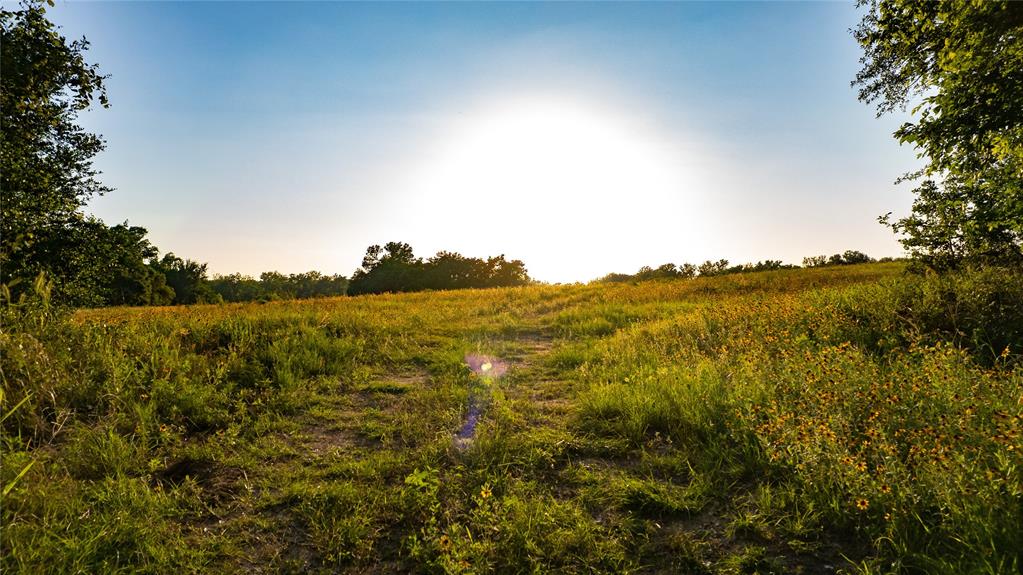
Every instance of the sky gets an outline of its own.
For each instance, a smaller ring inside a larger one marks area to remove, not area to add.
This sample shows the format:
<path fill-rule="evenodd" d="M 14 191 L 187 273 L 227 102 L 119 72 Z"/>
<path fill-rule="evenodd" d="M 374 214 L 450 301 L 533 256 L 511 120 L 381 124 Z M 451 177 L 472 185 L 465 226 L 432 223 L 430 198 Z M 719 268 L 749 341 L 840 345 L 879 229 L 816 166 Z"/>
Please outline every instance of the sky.
<path fill-rule="evenodd" d="M 96 158 L 102 181 L 116 190 L 89 203 L 88 210 L 110 224 L 126 221 L 146 228 L 158 249 L 207 263 L 212 274 L 317 271 L 351 275 L 369 245 L 403 240 L 424 258 L 444 249 L 479 258 L 501 254 L 524 261 L 532 277 L 547 282 L 587 281 L 612 272 L 635 272 L 640 266 L 727 259 L 734 264 L 773 259 L 799 264 L 803 257 L 855 249 L 876 257 L 901 255 L 897 238 L 876 219 L 886 213 L 908 214 L 913 194 L 893 180 L 920 165 L 913 149 L 899 146 L 890 135 L 906 117 L 875 117 L 874 109 L 858 101 L 850 82 L 859 68 L 860 50 L 849 32 L 861 16 L 851 3 L 762 2 L 598 3 L 58 2 L 48 13 L 70 39 L 85 36 L 91 43 L 87 58 L 105 72 L 111 107 L 83 113 L 81 125 L 104 136 L 108 148 Z"/>

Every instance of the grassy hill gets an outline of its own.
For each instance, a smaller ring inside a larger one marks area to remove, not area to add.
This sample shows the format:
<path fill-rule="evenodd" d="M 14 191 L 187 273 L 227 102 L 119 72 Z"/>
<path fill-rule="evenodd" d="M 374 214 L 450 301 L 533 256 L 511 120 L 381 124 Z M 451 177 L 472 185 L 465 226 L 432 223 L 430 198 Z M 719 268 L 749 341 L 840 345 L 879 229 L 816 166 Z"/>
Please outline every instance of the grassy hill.
<path fill-rule="evenodd" d="M 257 304 L 85 310 L 65 319 L 43 312 L 8 314 L 3 332 L 2 571 L 8 573 L 328 572 L 801 573 L 857 572 L 1011 573 L 1023 566 L 1023 369 L 1017 356 L 1023 291 L 1018 274 L 978 273 L 957 279 L 909 276 L 895 263 L 744 274 L 676 281 L 473 290 Z"/>

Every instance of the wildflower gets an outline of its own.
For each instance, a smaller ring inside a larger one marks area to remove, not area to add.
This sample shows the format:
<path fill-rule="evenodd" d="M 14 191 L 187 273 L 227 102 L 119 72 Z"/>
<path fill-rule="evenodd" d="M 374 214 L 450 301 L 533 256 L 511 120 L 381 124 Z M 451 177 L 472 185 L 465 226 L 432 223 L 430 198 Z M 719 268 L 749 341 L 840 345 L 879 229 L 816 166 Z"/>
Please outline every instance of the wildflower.
<path fill-rule="evenodd" d="M 488 487 L 490 486 L 485 486 L 481 489 L 480 494 L 481 499 L 486 499 L 492 496 L 492 490 Z"/>
<path fill-rule="evenodd" d="M 892 492 L 890 491 L 892 491 L 890 486 L 886 484 L 883 484 L 880 488 L 880 492 L 887 494 Z"/>
<path fill-rule="evenodd" d="M 450 549 L 452 544 L 451 540 L 447 534 L 442 534 L 439 540 L 439 544 L 442 550 L 446 551 Z"/>
<path fill-rule="evenodd" d="M 865 499 L 858 499 L 856 502 L 856 506 L 860 511 L 864 511 L 869 508 L 869 501 Z"/>
<path fill-rule="evenodd" d="M 856 469 L 861 472 L 865 472 L 867 469 L 867 465 L 865 462 L 861 461 L 856 464 Z"/>

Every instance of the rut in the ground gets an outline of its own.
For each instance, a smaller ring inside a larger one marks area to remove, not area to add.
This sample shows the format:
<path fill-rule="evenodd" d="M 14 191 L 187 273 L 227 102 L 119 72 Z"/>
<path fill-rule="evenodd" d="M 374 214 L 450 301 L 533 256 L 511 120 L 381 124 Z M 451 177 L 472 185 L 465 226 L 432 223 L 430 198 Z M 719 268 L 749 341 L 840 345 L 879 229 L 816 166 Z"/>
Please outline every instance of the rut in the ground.
<path fill-rule="evenodd" d="M 236 567 L 248 573 L 304 572 L 318 568 L 324 560 L 305 524 L 285 495 L 291 481 L 341 458 L 353 458 L 383 447 L 383 438 L 373 432 L 401 409 L 402 399 L 406 393 L 426 384 L 428 378 L 426 372 L 403 372 L 382 375 L 359 387 L 327 396 L 296 418 L 297 428 L 294 432 L 277 434 L 271 440 L 280 447 L 271 451 L 276 454 L 261 462 L 257 476 L 251 478 L 250 487 L 235 500 L 228 509 L 217 512 L 201 522 L 202 535 L 227 536 L 234 540 L 240 553 L 235 556 Z"/>

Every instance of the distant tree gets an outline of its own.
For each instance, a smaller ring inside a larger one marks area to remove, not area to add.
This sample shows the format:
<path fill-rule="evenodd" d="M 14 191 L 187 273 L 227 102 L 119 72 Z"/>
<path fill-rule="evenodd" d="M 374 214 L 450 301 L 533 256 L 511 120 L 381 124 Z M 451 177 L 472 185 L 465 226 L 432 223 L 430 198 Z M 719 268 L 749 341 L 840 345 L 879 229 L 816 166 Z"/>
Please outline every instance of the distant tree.
<path fill-rule="evenodd" d="M 848 264 L 868 263 L 873 261 L 873 259 L 864 253 L 854 250 L 847 250 L 842 254 L 843 263 Z"/>
<path fill-rule="evenodd" d="M 527 285 L 532 281 L 528 274 L 527 269 L 523 261 L 519 260 L 507 260 L 504 254 L 498 256 L 489 258 L 486 263 L 487 277 L 482 287 L 505 287 Z"/>
<path fill-rule="evenodd" d="M 207 264 L 180 258 L 171 253 L 167 253 L 159 261 L 152 264 L 155 270 L 165 276 L 167 283 L 173 290 L 175 295 L 174 304 L 216 303 L 224 300 L 210 286 L 207 282 Z"/>
<path fill-rule="evenodd" d="M 404 242 L 387 242 L 384 246 L 384 251 L 387 252 L 386 258 L 402 263 L 409 264 L 416 261 L 416 254 L 413 252 L 412 247 Z"/>
<path fill-rule="evenodd" d="M 261 273 L 259 280 L 259 285 L 262 291 L 262 297 L 269 300 L 286 299 L 290 297 L 287 279 L 285 275 L 275 271 Z"/>
<path fill-rule="evenodd" d="M 166 276 L 149 266 L 151 281 L 151 285 L 149 295 L 148 305 L 164 306 L 173 304 L 175 296 L 173 289 L 166 283 Z"/>
<path fill-rule="evenodd" d="M 755 263 L 749 263 L 742 265 L 738 272 L 751 272 L 770 271 L 794 267 L 795 266 L 784 265 L 781 260 L 766 260 L 762 261 L 759 261 Z"/>
<path fill-rule="evenodd" d="M 634 277 L 635 280 L 666 279 L 672 279 L 682 277 L 682 273 L 679 268 L 673 263 L 665 263 L 656 268 L 652 268 L 648 266 L 641 267 Z"/>
<path fill-rule="evenodd" d="M 219 294 L 224 301 L 235 302 L 256 301 L 267 298 L 259 280 L 239 274 L 231 274 L 229 275 L 215 277 L 208 282 L 212 290 Z"/>
<path fill-rule="evenodd" d="M 804 267 L 811 268 L 820 267 L 825 266 L 828 260 L 827 256 L 823 255 L 815 256 L 804 257 L 802 261 Z"/>
<path fill-rule="evenodd" d="M 378 245 L 372 245 L 367 248 L 367 250 L 361 264 L 362 270 L 369 271 L 376 267 L 380 260 L 382 253 L 382 248 Z"/>
<path fill-rule="evenodd" d="M 715 262 L 708 260 L 706 261 L 697 268 L 700 276 L 711 276 L 724 274 L 728 267 L 729 262 L 725 259 L 722 259 Z"/>
<path fill-rule="evenodd" d="M 854 250 L 848 250 L 840 254 L 837 253 L 830 256 L 813 256 L 803 258 L 803 267 L 817 267 L 866 263 L 875 261 L 873 258 L 862 252 Z"/>
<path fill-rule="evenodd" d="M 695 265 L 688 263 L 684 263 L 678 266 L 679 277 L 688 279 L 696 277 L 697 269 Z"/>
<path fill-rule="evenodd" d="M 363 266 L 353 274 L 348 290 L 351 295 L 374 293 L 416 291 L 424 288 L 425 276 L 421 260 L 416 259 L 410 245 L 402 242 L 388 242 L 382 249 L 376 245 L 370 246 L 363 260 Z"/>
<path fill-rule="evenodd" d="M 632 278 L 637 281 L 649 280 L 654 278 L 654 268 L 647 266 L 642 266 L 636 273 Z"/>
<path fill-rule="evenodd" d="M 654 270 L 655 277 L 662 278 L 671 278 L 678 277 L 679 273 L 678 269 L 674 263 L 665 263 Z"/>
<path fill-rule="evenodd" d="M 416 257 L 410 245 L 399 242 L 390 242 L 382 247 L 375 245 L 368 247 L 362 267 L 354 273 L 348 286 L 348 293 L 352 295 L 371 293 L 414 291 L 426 289 L 447 289 L 478 288 L 523 285 L 531 281 L 523 262 L 519 260 L 509 260 L 503 255 L 486 259 L 468 258 L 457 253 L 441 251 L 426 261 Z"/>
<path fill-rule="evenodd" d="M 712 276 L 741 273 L 766 271 L 793 268 L 797 266 L 783 264 L 781 260 L 767 260 L 733 266 L 729 266 L 728 260 L 723 259 L 716 261 L 706 261 L 699 266 L 687 263 L 677 266 L 671 263 L 664 264 L 655 269 L 645 265 L 639 269 L 636 274 L 621 274 L 615 273 L 609 274 L 597 281 L 604 283 L 615 283 L 661 279 L 692 279 L 698 272 L 700 276 Z"/>
<path fill-rule="evenodd" d="M 459 289 L 471 287 L 484 281 L 488 274 L 485 262 L 477 259 L 466 258 L 457 253 L 443 251 L 438 253 L 427 261 L 424 266 L 425 277 L 423 283 L 424 289 Z"/>
<path fill-rule="evenodd" d="M 630 282 L 635 280 L 635 276 L 631 274 L 617 273 L 609 273 L 598 280 L 599 282 L 606 283 L 621 283 Z"/>
<path fill-rule="evenodd" d="M 914 145 L 928 162 L 922 170 L 905 175 L 902 179 L 919 181 L 911 215 L 891 222 L 888 215 L 880 219 L 904 236 L 901 241 L 911 254 L 936 267 L 954 266 L 964 258 L 1020 261 L 1023 250 L 1023 74 L 1023 2 L 950 0 L 860 0 L 868 8 L 854 34 L 864 51 L 861 70 L 855 80 L 861 101 L 877 104 L 878 116 L 914 104 L 912 121 L 904 123 L 894 134 L 900 142 Z"/>
<path fill-rule="evenodd" d="M 340 275 L 325 275 L 314 270 L 305 273 L 285 275 L 278 272 L 265 272 L 257 279 L 239 274 L 217 276 L 205 283 L 225 301 L 231 302 L 264 301 L 286 299 L 303 299 L 346 295 L 348 279 Z"/>
<path fill-rule="evenodd" d="M 111 227 L 94 218 L 84 218 L 69 223 L 59 235 L 42 235 L 26 249 L 37 253 L 36 260 L 45 264 L 44 270 L 54 279 L 54 299 L 65 304 L 77 306 L 130 305 L 160 305 L 169 303 L 173 296 L 173 290 L 167 286 L 164 276 L 148 264 L 157 255 L 157 251 L 145 237 L 147 232 L 144 228 L 124 224 Z"/>
<path fill-rule="evenodd" d="M 166 277 L 148 264 L 158 255 L 157 249 L 145 238 L 147 231 L 143 228 L 125 224 L 109 227 L 98 221 L 97 231 L 87 236 L 91 242 L 80 251 L 98 260 L 105 260 L 106 266 L 100 261 L 84 267 L 100 274 L 96 281 L 102 286 L 98 289 L 105 305 L 169 305 L 173 300 L 175 291 L 166 283 Z"/>

